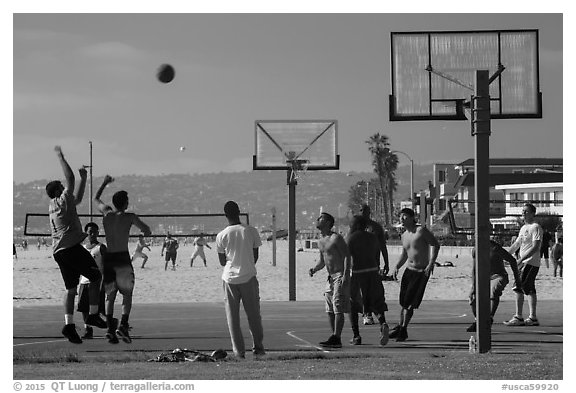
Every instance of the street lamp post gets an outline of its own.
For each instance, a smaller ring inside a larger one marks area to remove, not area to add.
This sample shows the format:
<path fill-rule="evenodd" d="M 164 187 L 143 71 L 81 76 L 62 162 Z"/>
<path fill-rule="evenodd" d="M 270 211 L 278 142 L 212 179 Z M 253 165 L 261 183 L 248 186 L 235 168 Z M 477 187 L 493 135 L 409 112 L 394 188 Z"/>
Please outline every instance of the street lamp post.
<path fill-rule="evenodd" d="M 413 200 L 414 196 L 414 163 L 410 156 L 406 153 L 401 151 L 394 150 L 389 153 L 399 153 L 405 156 L 410 162 L 411 167 L 410 170 L 410 199 L 413 203 L 414 206 L 414 202 Z"/>

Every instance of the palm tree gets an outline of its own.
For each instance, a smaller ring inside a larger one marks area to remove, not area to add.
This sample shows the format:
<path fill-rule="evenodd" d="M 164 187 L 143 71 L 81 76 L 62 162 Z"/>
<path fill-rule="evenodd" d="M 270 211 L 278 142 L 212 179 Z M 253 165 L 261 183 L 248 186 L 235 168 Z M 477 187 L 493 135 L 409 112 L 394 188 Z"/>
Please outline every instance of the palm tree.
<path fill-rule="evenodd" d="M 377 133 L 370 137 L 366 142 L 369 146 L 369 150 L 372 157 L 372 163 L 374 170 L 378 177 L 381 194 L 383 196 L 382 207 L 383 218 L 385 227 L 391 225 L 393 210 L 393 195 L 397 188 L 397 185 L 395 172 L 398 166 L 398 159 L 397 155 L 391 152 L 389 140 L 388 136 Z"/>

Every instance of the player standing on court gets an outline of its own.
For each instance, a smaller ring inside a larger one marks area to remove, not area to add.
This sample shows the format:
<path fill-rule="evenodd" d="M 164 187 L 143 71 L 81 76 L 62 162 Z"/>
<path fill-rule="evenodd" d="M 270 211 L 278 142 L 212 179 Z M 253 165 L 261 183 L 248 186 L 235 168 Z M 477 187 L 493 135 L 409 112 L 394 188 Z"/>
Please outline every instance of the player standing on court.
<path fill-rule="evenodd" d="M 351 341 L 352 345 L 360 345 L 362 341 L 359 333 L 358 318 L 358 313 L 362 313 L 364 307 L 374 312 L 380 325 L 380 345 L 384 346 L 388 343 L 389 329 L 385 317 L 385 313 L 388 309 L 385 299 L 384 289 L 379 271 L 380 246 L 375 235 L 366 230 L 367 219 L 362 216 L 354 216 L 350 225 L 350 232 L 346 240 L 351 257 L 351 306 L 350 317 L 353 333 L 353 337 Z"/>
<path fill-rule="evenodd" d="M 387 238 L 383 228 L 379 223 L 370 218 L 371 212 L 370 206 L 364 203 L 361 207 L 361 214 L 366 220 L 366 230 L 376 236 L 384 263 L 384 267 L 379 270 L 381 276 L 383 277 L 387 275 L 389 271 L 389 258 L 386 243 Z M 363 325 L 371 325 L 375 323 L 372 316 L 372 312 L 366 304 L 363 304 Z M 378 266 L 380 266 L 380 258 L 378 255 Z"/>
<path fill-rule="evenodd" d="M 255 266 L 259 256 L 259 248 L 262 244 L 257 230 L 253 227 L 240 222 L 240 211 L 238 205 L 233 201 L 227 201 L 224 207 L 224 212 L 229 224 L 226 228 L 217 234 L 216 241 L 216 248 L 220 263 L 224 268 L 222 275 L 226 315 L 234 354 L 239 358 L 245 358 L 245 345 L 240 325 L 240 303 L 241 301 L 247 316 L 249 327 L 253 340 L 253 354 L 257 356 L 265 355 L 265 350 L 263 344 L 263 331 L 260 306 L 259 284 L 256 276 L 257 271 Z"/>
<path fill-rule="evenodd" d="M 81 274 L 90 280 L 89 295 L 89 315 L 85 322 L 90 325 L 105 329 L 106 324 L 98 314 L 98 305 L 99 293 L 102 276 L 92 256 L 81 244 L 87 235 L 83 231 L 77 212 L 76 207 L 82 200 L 85 188 L 87 172 L 83 166 L 79 171 L 81 180 L 74 196 L 75 178 L 74 174 L 65 158 L 59 145 L 55 149 L 66 180 L 66 187 L 59 181 L 51 181 L 46 186 L 47 195 L 51 199 L 49 205 L 49 215 L 53 246 L 53 256 L 59 267 L 66 287 L 66 294 L 64 299 L 65 323 L 62 333 L 70 342 L 80 344 L 82 340 L 77 333 L 73 319 L 75 298 Z"/>
<path fill-rule="evenodd" d="M 110 343 L 118 343 L 117 335 L 121 337 L 124 342 L 131 343 L 129 332 L 129 317 L 132 306 L 132 298 L 135 281 L 134 271 L 128 248 L 130 229 L 134 225 L 140 229 L 145 236 L 150 236 L 151 232 L 149 226 L 140 220 L 136 214 L 126 212 L 129 201 L 127 191 L 117 191 L 112 198 L 113 208 L 102 202 L 100 198 L 106 186 L 114 180 L 111 176 L 106 175 L 101 186 L 97 191 L 94 198 L 98 209 L 103 215 L 103 223 L 107 244 L 107 252 L 104 258 L 104 283 L 107 296 L 106 305 L 106 323 L 108 328 L 107 337 Z M 113 318 L 114 304 L 118 291 L 123 295 L 121 325 L 117 326 L 117 320 Z"/>
<path fill-rule="evenodd" d="M 311 277 L 325 266 L 328 272 L 328 277 L 324 295 L 325 295 L 326 308 L 332 333 L 328 340 L 319 343 L 321 346 L 329 348 L 342 348 L 341 335 L 344 324 L 344 314 L 350 312 L 350 281 L 351 257 L 346 243 L 343 237 L 339 234 L 332 231 L 334 223 L 334 217 L 326 212 L 322 212 L 318 218 L 316 226 L 321 232 L 321 237 L 318 242 L 318 246 L 320 253 L 320 258 L 316 266 L 310 269 L 309 273 Z"/>
<path fill-rule="evenodd" d="M 516 295 L 516 314 L 508 321 L 503 322 L 508 326 L 538 326 L 539 324 L 536 313 L 537 296 L 536 295 L 535 280 L 539 270 L 540 264 L 540 251 L 543 235 L 543 231 L 540 225 L 535 221 L 536 209 L 534 205 L 530 203 L 526 203 L 523 208 L 522 213 L 524 220 L 524 224 L 521 228 L 517 239 L 510 247 L 509 251 L 512 255 L 516 250 L 519 250 L 518 267 L 521 273 L 521 287 L 515 287 L 514 291 Z M 522 318 L 524 299 L 524 295 L 528 296 L 529 317 L 525 319 Z"/>
<path fill-rule="evenodd" d="M 98 267 L 101 274 L 103 274 L 103 257 L 106 252 L 106 246 L 98 241 L 99 229 L 98 225 L 94 222 L 90 222 L 85 225 L 84 230 L 88 235 L 87 242 L 84 246 L 91 254 Z M 77 311 L 82 313 L 84 321 L 86 321 L 89 315 L 89 291 L 90 281 L 85 277 L 81 275 L 78 293 L 78 302 Z M 102 284 L 99 293 L 99 306 L 98 310 L 99 314 L 105 315 L 105 292 Z M 93 339 L 93 328 L 85 323 L 85 332 L 81 339 Z"/>
<path fill-rule="evenodd" d="M 192 268 L 194 259 L 198 256 L 203 260 L 205 268 L 206 267 L 207 267 L 206 261 L 206 257 L 204 251 L 204 246 L 208 247 L 210 250 L 211 248 L 207 243 L 205 239 L 201 233 L 200 236 L 194 239 L 193 243 L 195 248 L 195 250 L 192 256 L 191 255 L 190 266 Z"/>
<path fill-rule="evenodd" d="M 164 241 L 161 252 L 161 256 L 165 255 L 164 254 L 164 250 L 166 249 L 165 260 L 165 270 L 166 272 L 169 261 L 172 261 L 172 270 L 176 270 L 177 249 L 179 248 L 178 241 L 171 236 L 170 232 L 167 232 L 167 235 Z"/>
<path fill-rule="evenodd" d="M 409 208 L 405 208 L 400 211 L 400 219 L 402 226 L 407 230 L 401 235 L 402 245 L 402 253 L 393 271 L 394 278 L 397 279 L 398 273 L 401 267 L 407 262 L 406 268 L 402 276 L 399 301 L 402 308 L 401 311 L 399 324 L 390 331 L 389 338 L 396 338 L 396 341 L 405 341 L 408 337 L 407 328 L 415 309 L 419 308 L 424 295 L 425 289 L 428 281 L 433 272 L 440 247 L 440 245 L 432 233 L 424 226 L 416 226 L 415 215 L 413 210 Z M 433 246 L 433 252 L 430 257 L 430 247 Z"/>

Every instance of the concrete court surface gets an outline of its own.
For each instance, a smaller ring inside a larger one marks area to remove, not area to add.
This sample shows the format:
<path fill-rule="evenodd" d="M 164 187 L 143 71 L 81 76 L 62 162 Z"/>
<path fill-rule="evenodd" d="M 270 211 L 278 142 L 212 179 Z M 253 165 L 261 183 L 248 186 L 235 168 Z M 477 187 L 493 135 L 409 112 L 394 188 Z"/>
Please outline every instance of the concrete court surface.
<path fill-rule="evenodd" d="M 105 330 L 94 328 L 95 338 L 78 345 L 69 343 L 60 333 L 63 323 L 63 306 L 13 307 L 13 353 L 18 355 L 74 352 L 79 358 L 102 357 L 120 358 L 125 354 L 137 352 L 149 353 L 150 357 L 179 348 L 210 352 L 219 347 L 231 352 L 231 347 L 223 303 L 204 303 L 152 304 L 134 304 L 130 320 L 133 343 L 109 344 L 104 337 Z M 401 343 L 391 340 L 386 347 L 380 347 L 378 325 L 359 326 L 364 345 L 354 346 L 347 344 L 352 335 L 347 317 L 342 336 L 344 348 L 331 351 L 339 353 L 378 352 L 397 353 L 407 351 L 417 351 L 468 350 L 468 340 L 472 334 L 464 330 L 473 320 L 467 301 L 423 301 L 420 309 L 416 310 L 408 331 L 409 339 Z M 329 352 L 318 346 L 318 342 L 323 341 L 329 337 L 329 325 L 322 301 L 285 302 L 262 302 L 261 306 L 265 336 L 264 343 L 268 353 L 301 351 L 316 352 Z M 506 327 L 502 323 L 514 314 L 514 302 L 501 302 L 492 331 L 492 353 L 520 353 L 538 351 L 563 351 L 563 320 L 562 301 L 544 300 L 538 303 L 538 316 L 542 326 L 526 327 Z M 389 300 L 386 316 L 391 329 L 397 322 L 400 310 L 399 305 Z M 252 343 L 245 315 L 241 308 L 242 327 L 247 349 L 251 348 Z M 81 335 L 83 328 L 81 314 L 75 313 L 75 321 Z M 120 306 L 117 301 L 115 313 L 120 314 Z"/>

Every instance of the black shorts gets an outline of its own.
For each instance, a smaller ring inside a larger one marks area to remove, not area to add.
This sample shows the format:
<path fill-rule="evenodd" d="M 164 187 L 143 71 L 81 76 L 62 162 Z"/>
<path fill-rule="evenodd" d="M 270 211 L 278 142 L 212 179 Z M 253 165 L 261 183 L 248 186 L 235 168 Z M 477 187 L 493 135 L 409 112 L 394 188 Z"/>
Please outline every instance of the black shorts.
<path fill-rule="evenodd" d="M 87 278 L 92 282 L 100 281 L 102 277 L 97 265 L 89 251 L 80 244 L 78 244 L 72 247 L 58 251 L 53 256 L 59 267 L 67 290 L 78 287 L 80 275 L 82 275 Z"/>
<path fill-rule="evenodd" d="M 77 312 L 89 312 L 89 305 L 90 307 L 89 298 L 89 284 L 80 284 L 78 292 L 79 300 L 78 298 Z M 105 314 L 105 294 L 102 288 L 99 295 L 99 305 L 98 303 L 99 308 L 98 312 L 101 314 Z"/>
<path fill-rule="evenodd" d="M 546 259 L 550 258 L 549 257 L 549 248 L 547 247 L 542 247 L 540 251 L 540 257 L 544 257 Z"/>
<path fill-rule="evenodd" d="M 358 273 L 353 273 L 351 277 L 351 313 L 361 313 L 365 310 L 369 310 L 377 314 L 382 314 L 389 309 L 388 308 L 385 299 L 385 293 L 381 278 L 377 271 L 372 272 Z"/>
<path fill-rule="evenodd" d="M 429 277 L 425 272 L 420 272 L 409 269 L 405 269 L 402 278 L 399 299 L 400 306 L 405 309 L 417 309 L 421 303 Z"/>
<path fill-rule="evenodd" d="M 531 265 L 524 265 L 521 271 L 521 288 L 515 288 L 515 291 L 523 293 L 526 295 L 536 294 L 535 283 L 536 277 L 539 271 L 539 267 Z"/>
<path fill-rule="evenodd" d="M 174 264 L 175 263 L 177 256 L 177 252 L 166 252 L 165 255 L 165 261 L 167 262 L 171 260 Z"/>

